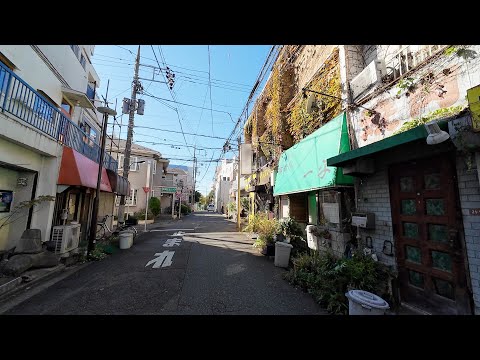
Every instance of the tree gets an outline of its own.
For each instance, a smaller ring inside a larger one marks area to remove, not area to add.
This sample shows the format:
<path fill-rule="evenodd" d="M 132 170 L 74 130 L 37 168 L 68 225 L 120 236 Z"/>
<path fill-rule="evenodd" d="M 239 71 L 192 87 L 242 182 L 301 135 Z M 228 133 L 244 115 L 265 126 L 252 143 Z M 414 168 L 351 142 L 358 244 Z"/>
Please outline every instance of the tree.
<path fill-rule="evenodd" d="M 149 209 L 155 217 L 159 215 L 161 210 L 161 205 L 160 201 L 157 197 L 153 197 L 149 199 Z"/>
<path fill-rule="evenodd" d="M 200 202 L 200 200 L 202 196 L 202 195 L 199 191 L 195 191 L 195 203 Z"/>
<path fill-rule="evenodd" d="M 214 201 L 214 197 L 215 195 L 214 190 L 211 190 L 208 195 L 207 198 L 207 203 L 213 203 Z"/>

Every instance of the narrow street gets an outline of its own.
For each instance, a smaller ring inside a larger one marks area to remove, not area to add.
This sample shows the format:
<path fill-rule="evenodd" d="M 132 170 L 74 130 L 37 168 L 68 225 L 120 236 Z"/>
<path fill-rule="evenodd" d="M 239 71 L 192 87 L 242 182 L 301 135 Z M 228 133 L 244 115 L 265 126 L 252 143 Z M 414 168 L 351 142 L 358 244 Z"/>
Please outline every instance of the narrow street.
<path fill-rule="evenodd" d="M 285 269 L 275 267 L 272 260 L 258 253 L 252 246 L 253 242 L 243 233 L 236 232 L 234 223 L 215 213 L 197 212 L 169 225 L 149 225 L 150 232 L 139 235 L 133 247 L 127 250 L 120 250 L 106 259 L 89 265 L 9 310 L 4 314 L 166 314 L 211 315 L 215 314 L 258 315 L 299 315 L 326 314 L 310 295 L 294 288 L 282 278 Z M 172 236 L 178 231 L 184 231 L 183 241 L 181 236 Z"/>

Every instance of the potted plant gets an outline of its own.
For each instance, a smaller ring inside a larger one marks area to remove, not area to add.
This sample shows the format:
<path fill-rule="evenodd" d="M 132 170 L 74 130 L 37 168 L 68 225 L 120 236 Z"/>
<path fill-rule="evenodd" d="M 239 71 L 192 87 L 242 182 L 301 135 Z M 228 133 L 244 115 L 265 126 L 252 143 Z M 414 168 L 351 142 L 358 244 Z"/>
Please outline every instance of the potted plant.
<path fill-rule="evenodd" d="M 296 236 L 300 236 L 304 235 L 298 223 L 293 219 L 289 217 L 280 220 L 281 233 L 284 236 L 287 243 L 290 243 L 292 237 Z"/>
<path fill-rule="evenodd" d="M 262 249 L 262 254 L 269 256 L 274 256 L 275 252 L 275 243 L 276 235 L 281 232 L 280 223 L 275 219 L 268 219 L 266 216 L 260 220 L 258 226 L 258 233 L 259 235 L 257 240 Z"/>

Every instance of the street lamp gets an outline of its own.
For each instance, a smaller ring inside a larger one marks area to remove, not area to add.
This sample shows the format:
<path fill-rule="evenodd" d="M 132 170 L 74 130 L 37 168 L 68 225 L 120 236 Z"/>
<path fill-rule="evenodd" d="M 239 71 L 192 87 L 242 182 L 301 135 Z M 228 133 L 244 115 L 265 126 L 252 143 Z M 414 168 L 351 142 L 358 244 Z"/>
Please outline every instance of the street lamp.
<path fill-rule="evenodd" d="M 94 200 L 94 204 L 91 225 L 90 231 L 90 235 L 87 250 L 87 257 L 90 257 L 90 252 L 94 250 L 95 246 L 96 235 L 97 229 L 97 221 L 99 205 L 100 188 L 101 182 L 101 178 L 103 167 L 105 148 L 106 132 L 108 120 L 109 115 L 115 116 L 117 114 L 115 110 L 107 107 L 97 107 L 98 111 L 103 114 L 102 135 L 101 140 L 100 151 L 100 155 L 98 163 L 98 169 L 96 191 L 96 195 Z"/>

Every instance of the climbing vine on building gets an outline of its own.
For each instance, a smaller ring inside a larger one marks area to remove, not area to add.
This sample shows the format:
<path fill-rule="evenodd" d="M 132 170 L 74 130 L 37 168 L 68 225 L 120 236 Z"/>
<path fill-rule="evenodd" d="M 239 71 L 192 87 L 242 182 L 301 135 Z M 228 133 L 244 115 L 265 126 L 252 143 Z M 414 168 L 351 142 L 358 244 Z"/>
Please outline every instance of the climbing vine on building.
<path fill-rule="evenodd" d="M 305 107 L 307 98 L 302 96 L 297 99 L 287 119 L 289 126 L 289 131 L 293 137 L 295 144 L 316 130 L 341 112 L 341 100 L 321 95 L 316 95 L 316 102 L 320 105 L 317 110 L 311 114 L 307 114 Z M 340 69 L 338 59 L 338 50 L 335 50 L 311 82 L 305 88 L 334 96 L 338 98 L 341 96 L 341 92 Z"/>

